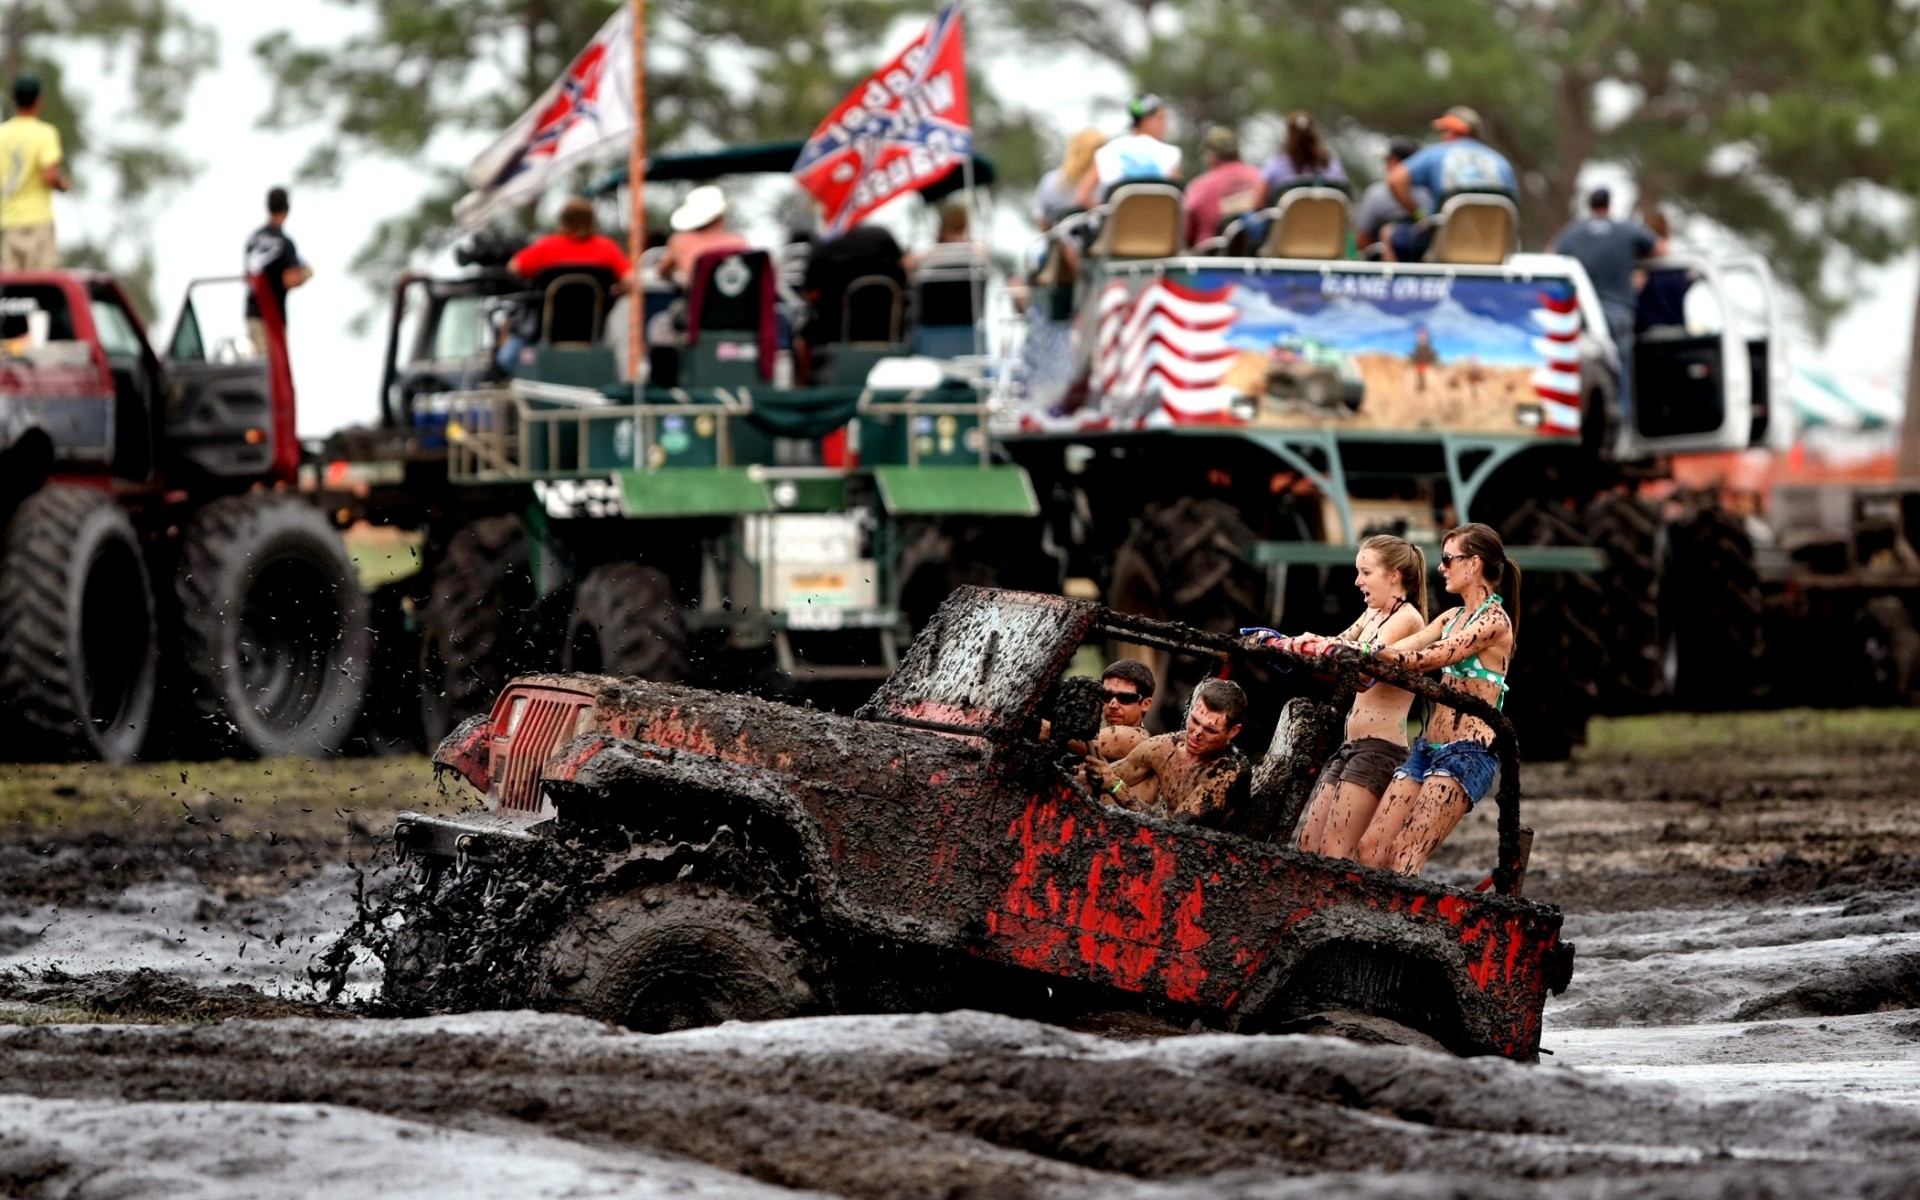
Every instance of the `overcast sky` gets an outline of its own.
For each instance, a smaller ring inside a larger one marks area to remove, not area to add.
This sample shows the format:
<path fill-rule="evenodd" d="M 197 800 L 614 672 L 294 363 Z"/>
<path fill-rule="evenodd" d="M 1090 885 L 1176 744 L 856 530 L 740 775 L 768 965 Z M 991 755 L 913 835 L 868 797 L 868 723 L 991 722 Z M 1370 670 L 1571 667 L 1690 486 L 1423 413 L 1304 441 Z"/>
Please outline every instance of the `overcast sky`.
<path fill-rule="evenodd" d="M 202 169 L 194 183 L 176 196 L 157 221 L 159 327 L 153 335 L 161 340 L 188 280 L 238 269 L 243 240 L 264 218 L 265 189 L 289 182 L 296 167 L 324 131 L 319 126 L 274 134 L 255 127 L 271 89 L 250 48 L 264 34 L 290 25 L 304 42 L 342 39 L 363 15 L 320 0 L 290 0 L 268 5 L 251 0 L 196 0 L 191 10 L 221 37 L 221 65 L 197 83 L 177 139 Z M 425 178 L 405 165 L 374 161 L 352 167 L 339 189 L 295 189 L 288 229 L 317 275 L 290 299 L 291 349 L 300 405 L 300 431 L 308 437 L 376 418 L 381 346 L 380 321 L 367 335 L 353 337 L 346 326 L 369 303 L 363 286 L 347 276 L 346 265 L 376 220 L 409 207 Z M 1892 267 L 1861 274 L 1857 303 L 1824 347 L 1797 346 L 1798 359 L 1901 390 L 1920 264 L 1913 255 Z M 1087 101 L 1089 73 L 1061 70 L 1055 58 L 1044 64 L 995 66 L 1031 107 L 1071 126 L 1095 117 Z M 62 234 L 108 227 L 98 201 L 63 199 L 57 212 Z M 102 118 L 115 107 L 103 97 L 93 107 Z M 1117 91 L 1119 81 L 1108 79 L 1103 90 Z M 1613 174 L 1600 167 L 1596 182 Z M 1002 201 L 1001 210 L 1025 208 Z"/>

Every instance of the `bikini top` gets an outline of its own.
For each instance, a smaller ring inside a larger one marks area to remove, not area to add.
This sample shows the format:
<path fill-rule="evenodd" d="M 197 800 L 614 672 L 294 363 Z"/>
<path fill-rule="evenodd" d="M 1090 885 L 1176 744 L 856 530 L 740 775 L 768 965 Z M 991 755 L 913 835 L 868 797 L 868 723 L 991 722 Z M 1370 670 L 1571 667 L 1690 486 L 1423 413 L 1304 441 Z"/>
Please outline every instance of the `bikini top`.
<path fill-rule="evenodd" d="M 1503 707 L 1505 697 L 1509 687 L 1504 673 L 1492 671 L 1480 662 L 1480 657 L 1477 653 L 1456 663 L 1444 665 L 1440 670 L 1443 675 L 1463 680 L 1483 680 L 1496 684 L 1500 690 L 1500 695 L 1496 702 L 1496 709 Z M 1504 602 L 1498 594 L 1491 594 L 1462 624 L 1462 629 L 1469 628 L 1489 607 Z M 1458 618 L 1458 613 L 1442 630 L 1442 640 L 1450 635 Z"/>

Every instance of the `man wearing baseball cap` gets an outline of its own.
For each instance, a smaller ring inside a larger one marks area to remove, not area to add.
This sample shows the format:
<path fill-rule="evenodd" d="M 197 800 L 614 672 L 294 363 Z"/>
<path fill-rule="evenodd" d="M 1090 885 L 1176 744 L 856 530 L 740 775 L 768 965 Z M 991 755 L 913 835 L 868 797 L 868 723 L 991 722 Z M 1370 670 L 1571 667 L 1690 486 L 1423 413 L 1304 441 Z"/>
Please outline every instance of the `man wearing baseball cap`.
<path fill-rule="evenodd" d="M 1427 189 L 1439 206 L 1453 196 L 1468 193 L 1496 194 L 1518 200 L 1516 175 L 1507 159 L 1482 141 L 1484 125 L 1477 111 L 1464 105 L 1454 106 L 1432 123 L 1442 140 L 1389 167 L 1386 179 L 1396 201 L 1413 216 L 1414 224 L 1391 226 L 1392 234 L 1386 240 L 1387 257 L 1402 261 L 1419 261 L 1432 243 L 1433 232 L 1414 194 L 1415 187 Z"/>
<path fill-rule="evenodd" d="M 1128 111 L 1132 124 L 1131 132 L 1108 141 L 1094 155 L 1094 168 L 1081 183 L 1078 199 L 1082 209 L 1091 209 L 1108 195 L 1114 186 L 1122 182 L 1157 181 L 1177 182 L 1183 178 L 1181 150 L 1164 140 L 1168 131 L 1168 114 L 1163 101 L 1154 94 L 1141 94 L 1129 102 Z"/>
<path fill-rule="evenodd" d="M 1243 161 L 1234 131 L 1221 125 L 1208 129 L 1203 141 L 1203 149 L 1208 168 L 1188 185 L 1183 196 L 1183 220 L 1186 242 L 1190 247 L 1218 234 L 1223 221 L 1251 212 L 1257 196 L 1261 177 L 1259 169 Z"/>

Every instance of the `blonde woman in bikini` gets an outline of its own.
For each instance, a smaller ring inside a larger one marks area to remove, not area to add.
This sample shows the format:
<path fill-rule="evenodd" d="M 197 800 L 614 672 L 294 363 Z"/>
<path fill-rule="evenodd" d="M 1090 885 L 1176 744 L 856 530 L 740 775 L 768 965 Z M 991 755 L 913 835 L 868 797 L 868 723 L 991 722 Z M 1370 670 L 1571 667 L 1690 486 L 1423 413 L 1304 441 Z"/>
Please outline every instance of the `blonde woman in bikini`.
<path fill-rule="evenodd" d="M 1348 715 L 1343 746 L 1323 765 L 1297 841 L 1298 849 L 1328 856 L 1351 858 L 1394 773 L 1408 759 L 1407 720 L 1414 696 L 1403 689 L 1383 684 L 1358 692 Z M 1342 643 L 1380 648 L 1416 634 L 1426 620 L 1426 567 L 1423 553 L 1409 542 L 1388 534 L 1364 539 L 1355 557 L 1356 583 L 1366 605 L 1358 619 L 1335 638 L 1306 633 L 1293 638 L 1261 637 L 1262 643 L 1316 656 Z"/>
<path fill-rule="evenodd" d="M 1514 655 L 1521 571 L 1506 556 L 1500 538 L 1488 525 L 1476 523 L 1458 527 L 1445 536 L 1440 564 L 1446 591 L 1462 601 L 1409 638 L 1373 652 L 1380 661 L 1423 672 L 1439 669 L 1443 686 L 1501 708 Z M 1433 851 L 1491 788 L 1499 763 L 1491 751 L 1492 731 L 1485 722 L 1438 704 L 1425 732 L 1401 767 L 1360 838 L 1358 857 L 1363 864 L 1417 875 Z"/>

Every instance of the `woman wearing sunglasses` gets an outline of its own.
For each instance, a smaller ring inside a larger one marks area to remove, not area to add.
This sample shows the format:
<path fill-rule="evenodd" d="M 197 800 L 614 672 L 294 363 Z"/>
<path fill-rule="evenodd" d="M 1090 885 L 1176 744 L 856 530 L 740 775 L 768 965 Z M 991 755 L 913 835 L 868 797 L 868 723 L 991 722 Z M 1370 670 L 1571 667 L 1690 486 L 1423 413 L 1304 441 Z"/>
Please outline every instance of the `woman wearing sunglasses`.
<path fill-rule="evenodd" d="M 1394 773 L 1408 759 L 1407 719 L 1414 696 L 1401 688 L 1383 685 L 1358 692 L 1348 715 L 1344 745 L 1321 767 L 1320 778 L 1301 826 L 1297 844 L 1300 850 L 1351 859 Z M 1392 535 L 1377 535 L 1362 541 L 1355 558 L 1356 582 L 1366 606 L 1353 624 L 1335 638 L 1306 633 L 1292 638 L 1264 634 L 1260 642 L 1312 656 L 1342 643 L 1380 648 L 1414 635 L 1426 620 L 1426 567 L 1423 553 L 1413 544 Z"/>
<path fill-rule="evenodd" d="M 1498 708 L 1503 704 L 1515 649 L 1521 577 L 1495 531 L 1481 523 L 1460 526 L 1445 535 L 1440 565 L 1446 591 L 1462 601 L 1412 636 L 1387 648 L 1370 651 L 1381 661 L 1423 672 L 1439 669 L 1443 686 L 1481 699 Z M 1482 721 L 1438 704 L 1423 734 L 1394 778 L 1359 840 L 1358 859 L 1365 864 L 1415 875 L 1421 870 L 1431 853 L 1491 788 L 1499 763 L 1490 749 L 1492 730 Z"/>

